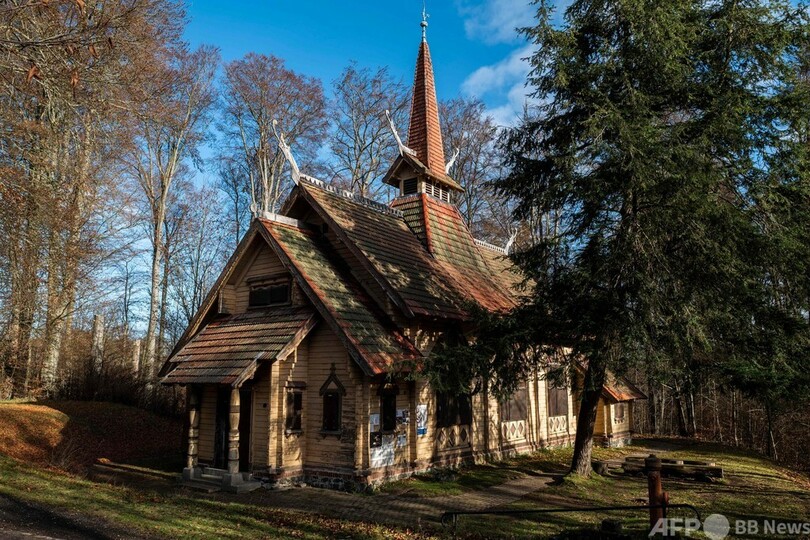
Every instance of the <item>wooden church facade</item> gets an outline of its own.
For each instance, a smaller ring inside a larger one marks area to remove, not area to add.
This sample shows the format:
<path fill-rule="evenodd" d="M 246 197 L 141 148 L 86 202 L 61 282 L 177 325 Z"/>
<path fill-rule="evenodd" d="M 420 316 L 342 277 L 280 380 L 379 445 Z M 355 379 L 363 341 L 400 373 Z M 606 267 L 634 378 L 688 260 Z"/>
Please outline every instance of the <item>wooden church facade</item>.
<path fill-rule="evenodd" d="M 161 372 L 163 383 L 187 386 L 189 415 L 188 458 L 184 476 L 191 482 L 215 482 L 235 492 L 257 487 L 256 477 L 339 488 L 369 484 L 467 460 L 495 457 L 574 441 L 576 402 L 569 388 L 553 388 L 540 372 L 532 375 L 507 402 L 500 402 L 483 392 L 471 396 L 446 396 L 409 371 L 447 336 L 471 333 L 464 307 L 471 300 L 492 311 L 507 310 L 517 304 L 519 280 L 503 249 L 473 239 L 451 197 L 462 188 L 446 173 L 430 55 L 423 38 L 417 61 L 408 140 L 384 180 L 401 191 L 390 207 L 333 189 L 314 179 L 301 176 L 279 215 L 269 214 L 255 220 Z M 613 378 L 605 388 L 597 422 L 597 438 L 606 444 L 620 444 L 630 437 L 633 400 L 644 396 L 625 382 Z"/>

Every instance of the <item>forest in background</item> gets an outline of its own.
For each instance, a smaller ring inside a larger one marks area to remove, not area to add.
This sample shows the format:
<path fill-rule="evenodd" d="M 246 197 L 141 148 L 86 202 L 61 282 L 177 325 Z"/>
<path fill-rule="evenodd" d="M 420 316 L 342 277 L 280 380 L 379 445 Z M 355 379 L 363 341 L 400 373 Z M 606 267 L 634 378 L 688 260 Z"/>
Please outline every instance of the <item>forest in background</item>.
<path fill-rule="evenodd" d="M 0 242 L 4 246 L 0 255 L 0 398 L 38 396 L 125 398 L 145 404 L 163 395 L 151 386 L 147 394 L 132 395 L 132 377 L 149 383 L 193 315 L 249 224 L 254 210 L 276 212 L 293 186 L 277 137 L 283 136 L 305 173 L 361 195 L 387 203 L 393 193 L 379 181 L 398 151 L 385 115 L 387 110 L 400 131 L 407 129 L 410 81 L 395 80 L 386 68 L 362 66 L 349 62 L 336 81 L 323 81 L 289 69 L 282 58 L 256 52 L 223 63 L 215 46 L 191 47 L 181 39 L 185 20 L 182 3 L 145 0 L 93 2 L 71 1 L 37 2 L 19 0 L 0 7 L 1 26 L 0 163 Z M 467 185 L 460 209 L 477 235 L 498 242 L 509 233 L 509 212 L 494 201 L 486 184 L 497 172 L 496 127 L 479 100 L 460 97 L 440 103 L 447 148 L 460 148 L 454 171 Z M 200 182 L 202 171 L 215 181 Z"/>
<path fill-rule="evenodd" d="M 192 49 L 182 38 L 185 16 L 182 3 L 153 0 L 12 0 L 0 6 L 0 362 L 0 399 L 45 397 L 113 400 L 169 411 L 181 405 L 182 394 L 155 385 L 155 375 L 251 221 L 251 208 L 276 211 L 291 188 L 286 162 L 278 147 L 278 135 L 283 133 L 304 173 L 385 203 L 393 194 L 378 181 L 398 151 L 384 115 L 387 109 L 402 134 L 408 124 L 410 81 L 395 80 L 384 67 L 349 64 L 336 81 L 323 81 L 289 69 L 282 59 L 260 51 L 223 63 L 214 45 Z M 759 450 L 793 466 L 809 467 L 803 448 L 810 439 L 810 425 L 803 411 L 783 401 L 778 409 L 696 364 L 653 373 L 640 369 L 628 373 L 651 398 L 636 407 L 637 428 L 645 432 L 710 438 Z M 466 189 L 456 202 L 476 237 L 502 245 L 515 233 L 521 250 L 536 244 L 554 226 L 555 217 L 537 210 L 513 220 L 514 203 L 491 185 L 509 173 L 501 132 L 479 100 L 459 96 L 439 104 L 446 155 L 460 151 L 451 173 Z M 199 172 L 206 170 L 215 181 L 201 185 Z M 527 118 L 540 113 L 527 108 Z"/>

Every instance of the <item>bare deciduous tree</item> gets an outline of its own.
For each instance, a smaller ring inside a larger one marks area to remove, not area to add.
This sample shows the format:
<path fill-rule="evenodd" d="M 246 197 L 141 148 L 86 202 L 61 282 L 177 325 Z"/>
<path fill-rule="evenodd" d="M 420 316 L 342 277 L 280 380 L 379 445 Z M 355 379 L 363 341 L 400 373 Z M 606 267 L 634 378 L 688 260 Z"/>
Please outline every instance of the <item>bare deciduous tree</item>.
<path fill-rule="evenodd" d="M 153 74 L 151 99 L 141 101 L 138 113 L 137 144 L 133 147 L 129 161 L 132 174 L 141 188 L 148 203 L 151 234 L 151 265 L 149 314 L 143 354 L 142 370 L 147 377 L 152 376 L 155 366 L 160 308 L 161 303 L 162 263 L 164 255 L 164 235 L 168 206 L 174 181 L 188 159 L 198 159 L 196 151 L 205 136 L 215 98 L 214 78 L 219 59 L 218 51 L 211 47 L 203 47 L 191 53 L 183 49 L 166 52 L 171 57 L 159 72 Z"/>
<path fill-rule="evenodd" d="M 464 187 L 464 192 L 457 196 L 456 202 L 467 224 L 475 233 L 480 234 L 487 228 L 486 222 L 489 217 L 489 207 L 495 195 L 488 183 L 496 177 L 500 170 L 500 158 L 497 148 L 498 129 L 492 117 L 487 115 L 485 105 L 479 99 L 459 97 L 448 101 L 441 102 L 439 106 L 442 120 L 442 132 L 446 155 L 452 155 L 455 151 L 459 152 L 450 174 L 454 178 Z"/>
<path fill-rule="evenodd" d="M 221 128 L 228 148 L 226 156 L 240 163 L 239 169 L 244 171 L 249 181 L 252 203 L 260 211 L 275 211 L 283 192 L 284 179 L 281 174 L 285 161 L 274 135 L 274 121 L 297 155 L 308 161 L 315 158 L 327 130 L 326 106 L 322 85 L 319 80 L 299 74 L 285 67 L 283 60 L 274 56 L 251 53 L 226 65 L 223 83 L 223 103 Z"/>
<path fill-rule="evenodd" d="M 397 145 L 388 128 L 385 111 L 389 110 L 395 125 L 405 125 L 409 102 L 408 88 L 400 81 L 394 79 L 384 67 L 375 71 L 350 64 L 333 83 L 334 98 L 330 104 L 331 114 L 334 123 L 329 145 L 333 155 L 332 173 L 336 180 L 362 196 L 377 199 L 381 190 L 386 187 L 375 181 L 381 176 L 396 157 Z"/>

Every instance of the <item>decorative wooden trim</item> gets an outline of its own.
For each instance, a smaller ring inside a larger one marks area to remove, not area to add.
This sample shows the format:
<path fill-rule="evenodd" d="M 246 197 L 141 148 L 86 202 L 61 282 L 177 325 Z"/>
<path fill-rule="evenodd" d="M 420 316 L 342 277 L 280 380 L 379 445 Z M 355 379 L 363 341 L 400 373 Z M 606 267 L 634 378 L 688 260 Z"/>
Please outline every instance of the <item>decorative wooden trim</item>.
<path fill-rule="evenodd" d="M 274 358 L 269 359 L 269 361 L 284 361 L 290 354 L 294 352 L 303 339 L 308 335 L 313 328 L 317 325 L 318 321 L 314 314 L 312 315 L 296 333 L 290 341 L 279 351 Z M 258 369 L 260 361 L 254 360 L 252 364 L 232 383 L 232 387 L 241 387 L 245 382 L 253 377 Z"/>
<path fill-rule="evenodd" d="M 329 391 L 329 385 L 334 384 L 337 390 L 341 396 L 346 396 L 346 389 L 340 381 L 336 374 L 336 367 L 334 362 L 332 362 L 330 370 L 330 374 L 326 380 L 320 388 L 319 395 L 322 396 Z"/>

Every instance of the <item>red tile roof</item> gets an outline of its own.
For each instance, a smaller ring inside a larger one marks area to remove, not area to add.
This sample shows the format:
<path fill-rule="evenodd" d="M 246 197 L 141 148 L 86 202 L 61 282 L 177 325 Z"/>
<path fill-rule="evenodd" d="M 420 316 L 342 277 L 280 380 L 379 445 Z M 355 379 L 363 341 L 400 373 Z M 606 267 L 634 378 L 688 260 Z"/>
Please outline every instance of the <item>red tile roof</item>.
<path fill-rule="evenodd" d="M 304 197 L 321 217 L 325 220 L 355 253 L 361 261 L 406 314 L 446 318 L 463 318 L 465 313 L 462 307 L 463 302 L 451 285 L 446 282 L 442 271 L 407 225 L 402 216 L 391 212 L 383 212 L 364 204 L 313 185 L 302 183 L 299 188 Z"/>
<path fill-rule="evenodd" d="M 420 45 L 415 71 L 407 146 L 416 152 L 417 158 L 431 170 L 444 175 L 445 161 L 438 110 L 433 69 L 427 41 L 423 40 Z"/>
<path fill-rule="evenodd" d="M 309 307 L 289 308 L 253 311 L 237 315 L 222 317 L 210 323 L 174 355 L 169 360 L 170 372 L 160 381 L 167 384 L 193 384 L 212 383 L 239 386 L 253 375 L 259 363 L 285 357 L 317 323 L 316 313 Z"/>
<path fill-rule="evenodd" d="M 420 353 L 387 318 L 352 276 L 350 270 L 313 231 L 283 223 L 265 220 L 260 220 L 272 247 L 298 280 L 302 288 L 327 322 L 344 342 L 352 356 L 369 375 L 383 374 L 396 367 L 407 369 L 407 363 L 421 357 Z"/>
<path fill-rule="evenodd" d="M 455 206 L 424 194 L 395 199 L 391 206 L 402 211 L 405 220 L 439 265 L 443 281 L 452 287 L 460 298 L 475 301 L 484 308 L 494 311 L 502 311 L 510 309 L 515 306 L 515 299 L 509 287 L 510 283 L 494 272 L 482 253 L 483 248 L 477 245 L 458 210 Z"/>

